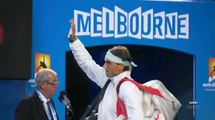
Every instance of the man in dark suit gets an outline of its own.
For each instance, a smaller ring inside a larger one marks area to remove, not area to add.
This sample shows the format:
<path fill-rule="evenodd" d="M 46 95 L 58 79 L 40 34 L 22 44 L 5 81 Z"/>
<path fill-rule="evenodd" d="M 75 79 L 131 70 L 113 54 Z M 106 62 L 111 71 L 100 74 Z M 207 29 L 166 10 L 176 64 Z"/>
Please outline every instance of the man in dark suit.
<path fill-rule="evenodd" d="M 16 109 L 15 114 L 15 120 L 59 120 L 57 114 L 52 97 L 55 93 L 57 88 L 58 88 L 59 83 L 57 79 L 57 74 L 55 71 L 46 68 L 41 70 L 36 74 L 36 77 L 35 82 L 36 88 L 33 94 L 30 95 L 21 100 Z"/>

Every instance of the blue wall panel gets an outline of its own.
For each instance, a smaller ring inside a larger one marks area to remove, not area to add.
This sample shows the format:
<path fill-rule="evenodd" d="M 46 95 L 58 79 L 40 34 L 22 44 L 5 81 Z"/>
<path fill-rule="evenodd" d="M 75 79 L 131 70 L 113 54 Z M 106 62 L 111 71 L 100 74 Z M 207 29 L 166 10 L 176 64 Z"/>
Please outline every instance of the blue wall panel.
<path fill-rule="evenodd" d="M 26 85 L 27 81 L 13 80 L 1 80 L 0 83 L 0 119 L 3 120 L 14 120 L 14 115 L 15 109 L 17 105 L 21 98 L 25 96 L 26 94 Z"/>

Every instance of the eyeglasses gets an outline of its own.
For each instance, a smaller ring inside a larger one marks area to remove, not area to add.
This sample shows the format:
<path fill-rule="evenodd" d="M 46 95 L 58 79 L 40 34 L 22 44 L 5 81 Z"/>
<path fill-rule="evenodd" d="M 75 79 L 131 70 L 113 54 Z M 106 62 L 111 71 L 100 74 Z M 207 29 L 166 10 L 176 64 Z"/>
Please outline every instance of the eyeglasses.
<path fill-rule="evenodd" d="M 57 81 L 54 82 L 44 81 L 47 83 L 53 85 L 59 85 L 61 83 Z"/>

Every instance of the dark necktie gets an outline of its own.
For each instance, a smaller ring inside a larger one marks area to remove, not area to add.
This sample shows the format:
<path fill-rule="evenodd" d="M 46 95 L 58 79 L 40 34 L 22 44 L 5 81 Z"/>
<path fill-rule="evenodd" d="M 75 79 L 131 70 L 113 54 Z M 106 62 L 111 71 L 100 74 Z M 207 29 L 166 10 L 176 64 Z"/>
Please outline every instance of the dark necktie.
<path fill-rule="evenodd" d="M 50 105 L 51 104 L 50 101 L 46 101 L 48 102 L 46 103 L 48 108 L 49 115 L 51 116 L 51 120 L 54 120 L 53 116 Z"/>

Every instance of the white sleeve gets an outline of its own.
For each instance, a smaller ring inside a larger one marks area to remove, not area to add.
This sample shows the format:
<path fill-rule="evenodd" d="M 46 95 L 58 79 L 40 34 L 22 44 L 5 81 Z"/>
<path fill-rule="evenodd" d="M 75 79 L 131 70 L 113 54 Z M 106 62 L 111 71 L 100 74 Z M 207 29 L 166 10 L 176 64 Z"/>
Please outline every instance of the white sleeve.
<path fill-rule="evenodd" d="M 92 81 L 94 81 L 98 86 L 103 87 L 106 82 L 108 79 L 105 73 L 105 72 L 104 68 L 95 63 L 95 61 L 94 61 L 89 53 L 79 39 L 78 39 L 68 45 L 70 45 L 70 48 L 77 62 L 80 67 Z"/>
<path fill-rule="evenodd" d="M 142 91 L 132 83 L 128 81 L 126 81 L 122 83 L 120 87 L 119 96 L 124 102 L 127 112 L 128 120 L 143 120 L 144 116 L 142 105 L 142 93 L 141 93 Z"/>

